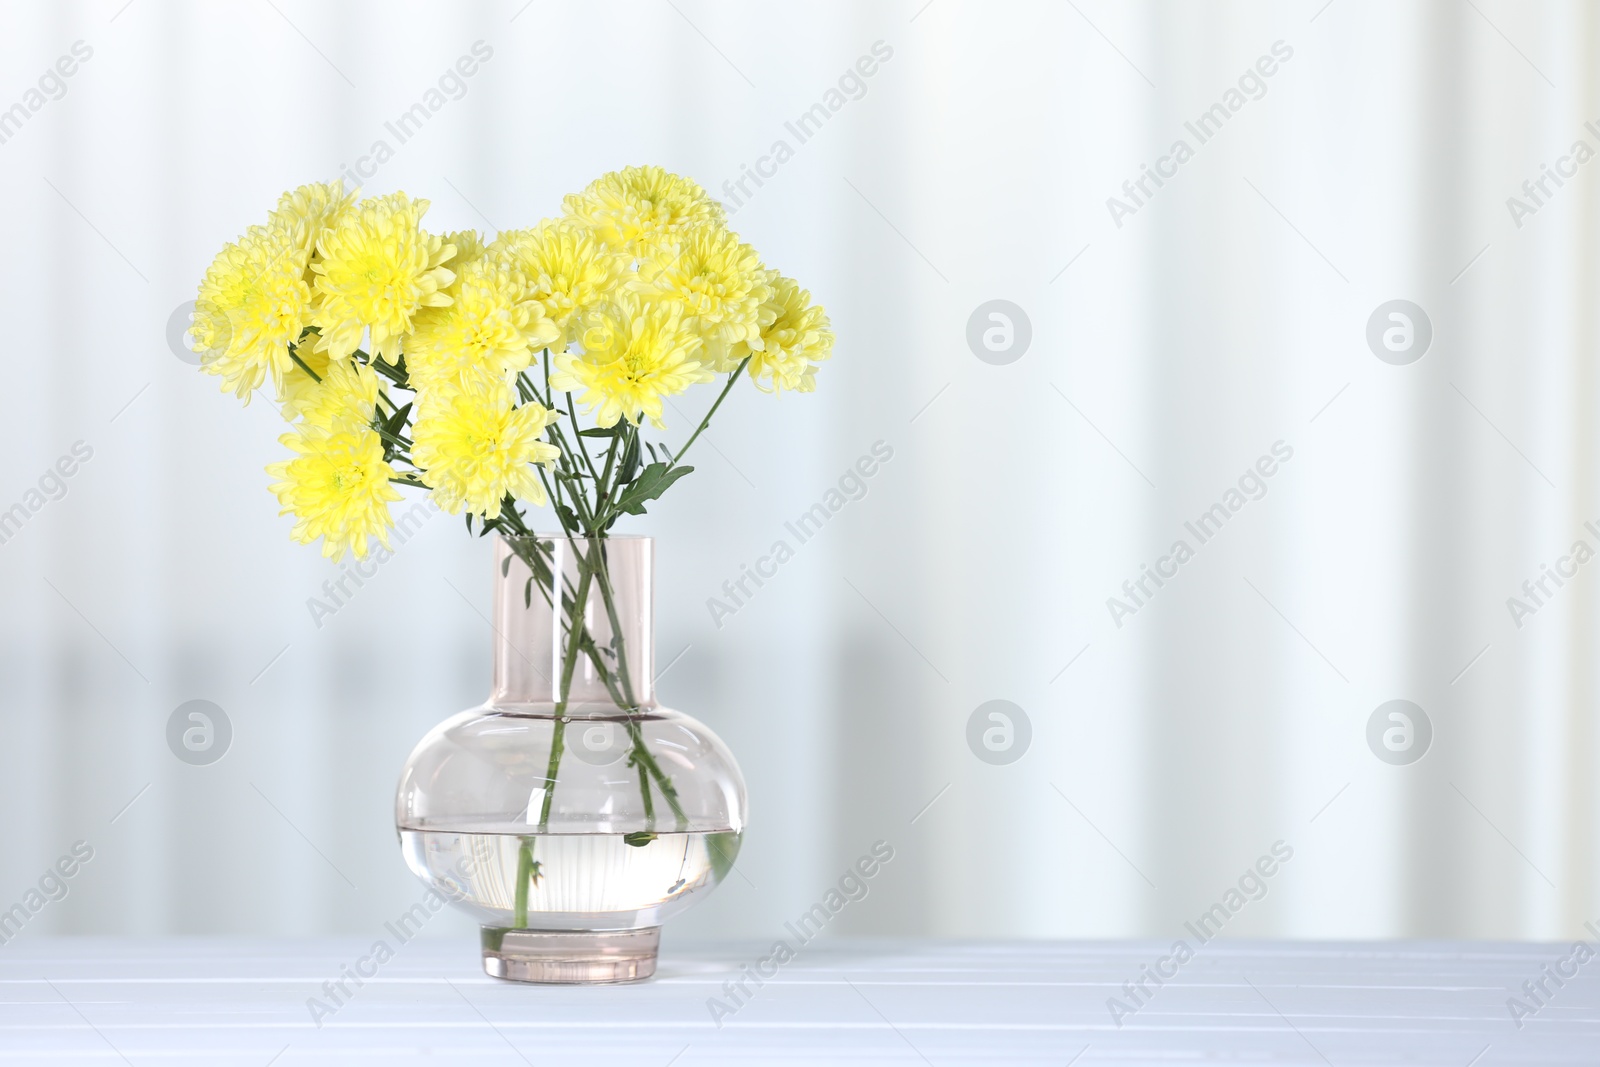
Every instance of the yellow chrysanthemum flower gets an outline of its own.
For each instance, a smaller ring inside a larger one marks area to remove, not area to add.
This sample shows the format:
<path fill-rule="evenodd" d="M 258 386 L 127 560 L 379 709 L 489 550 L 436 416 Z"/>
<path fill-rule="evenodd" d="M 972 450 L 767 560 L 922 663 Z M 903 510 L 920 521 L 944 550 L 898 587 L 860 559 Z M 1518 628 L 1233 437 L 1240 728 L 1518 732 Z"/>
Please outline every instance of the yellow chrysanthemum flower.
<path fill-rule="evenodd" d="M 604 300 L 629 272 L 629 258 L 606 247 L 589 227 L 571 219 L 547 220 L 531 229 L 501 233 L 491 246 L 491 254 L 502 255 L 524 281 L 527 295 L 541 304 L 545 315 L 563 331 L 563 342 L 574 341 L 580 314 Z"/>
<path fill-rule="evenodd" d="M 321 259 L 313 264 L 320 301 L 311 321 L 322 330 L 317 347 L 341 361 L 360 345 L 363 331 L 370 328 L 372 355 L 394 364 L 399 359 L 400 343 L 421 308 L 449 305 L 450 298 L 445 291 L 455 277 L 452 270 L 442 265 L 453 257 L 456 247 L 422 230 L 419 222 L 429 206 L 426 200 L 412 201 L 402 192 L 365 200 L 323 233 L 316 246 Z"/>
<path fill-rule="evenodd" d="M 561 454 L 559 449 L 541 439 L 546 427 L 560 415 L 533 402 L 514 408 L 510 388 L 502 379 L 467 374 L 424 399 L 414 430 L 412 455 L 439 506 L 452 515 L 464 509 L 491 519 L 499 517 L 505 496 L 542 506 L 547 498 L 532 464 L 549 464 Z"/>
<path fill-rule="evenodd" d="M 278 480 L 270 487 L 282 506 L 281 514 L 293 514 L 297 520 L 291 536 L 302 544 L 323 537 L 323 555 L 337 561 L 350 549 L 358 559 L 367 555 L 370 537 L 388 547 L 388 529 L 393 525 L 388 504 L 402 496 L 389 481 L 396 473 L 385 459 L 381 439 L 375 431 L 348 418 L 327 426 L 304 422 L 279 439 L 296 457 L 269 465 L 266 471 Z"/>
<path fill-rule="evenodd" d="M 698 183 L 655 166 L 629 167 L 602 175 L 580 193 L 567 196 L 564 201 L 565 212 L 589 225 L 609 248 L 637 256 L 658 242 L 669 239 L 690 226 L 701 223 L 722 223 L 726 217 L 722 207 Z"/>
<path fill-rule="evenodd" d="M 562 331 L 546 317 L 541 303 L 524 297 L 525 287 L 508 266 L 491 258 L 478 258 L 462 268 L 450 293 L 452 301 L 448 306 L 424 308 L 416 317 L 413 332 L 405 341 L 406 366 L 411 386 L 421 392 L 436 390 L 465 372 L 501 375 L 517 372 L 529 366 L 534 350 L 558 340 Z"/>
<path fill-rule="evenodd" d="M 579 341 L 583 352 L 554 356 L 555 371 L 549 381 L 554 388 L 570 392 L 582 391 L 578 400 L 592 412 L 598 426 L 614 426 L 621 417 L 636 425 L 642 413 L 661 429 L 662 397 L 683 392 L 692 384 L 710 380 L 712 376 L 696 358 L 702 345 L 701 337 L 684 319 L 681 303 L 653 299 L 647 294 L 621 290 L 607 304 L 585 313 Z"/>
<path fill-rule="evenodd" d="M 327 230 L 337 224 L 354 204 L 355 191 L 346 191 L 342 179 L 328 183 L 310 183 L 283 194 L 270 216 L 269 227 L 282 233 L 294 249 L 308 285 L 314 285 L 315 277 L 311 264 L 317 257 L 316 244 Z"/>
<path fill-rule="evenodd" d="M 282 234 L 256 225 L 236 242 L 226 245 L 209 266 L 199 288 L 190 334 L 203 371 L 221 376 L 223 391 L 231 391 L 246 402 L 269 374 L 278 385 L 291 365 L 286 346 L 299 339 L 312 313 L 311 296 L 293 247 Z"/>
<path fill-rule="evenodd" d="M 321 374 L 323 381 L 311 383 L 311 388 L 299 392 L 292 406 L 287 402 L 281 407 L 286 417 L 302 417 L 308 423 L 331 429 L 342 420 L 352 420 L 358 424 L 370 424 L 376 411 L 380 386 L 377 374 L 370 366 L 350 360 L 339 362 L 330 361 Z M 304 371 L 296 366 L 296 373 L 307 378 Z"/>
<path fill-rule="evenodd" d="M 455 246 L 455 254 L 449 262 L 451 270 L 459 274 L 464 267 L 474 261 L 482 258 L 487 254 L 488 248 L 479 232 L 472 230 L 450 232 L 444 238 L 445 243 Z"/>
<path fill-rule="evenodd" d="M 326 379 L 331 361 L 327 353 L 314 351 L 315 335 L 307 335 L 295 348 L 295 355 L 317 375 L 316 380 L 295 362 L 284 374 L 278 385 L 278 400 L 281 412 L 287 420 L 292 421 L 301 415 L 315 402 L 320 387 L 318 379 Z"/>
<path fill-rule="evenodd" d="M 815 364 L 831 357 L 834 338 L 826 312 L 821 306 L 812 304 L 810 294 L 795 281 L 772 271 L 770 275 L 772 296 L 763 309 L 762 348 L 744 353 L 752 357 L 747 371 L 757 386 L 768 392 L 778 392 L 786 389 L 806 393 L 814 391 Z"/>
<path fill-rule="evenodd" d="M 716 371 L 727 372 L 736 368 L 738 360 L 729 357 L 735 346 L 758 350 L 761 346 L 761 306 L 772 297 L 768 274 L 754 249 L 721 225 L 702 224 L 687 229 L 674 241 L 660 245 L 640 261 L 637 283 L 665 299 L 680 302 L 692 328 L 699 331 L 707 346 L 703 358 Z"/>

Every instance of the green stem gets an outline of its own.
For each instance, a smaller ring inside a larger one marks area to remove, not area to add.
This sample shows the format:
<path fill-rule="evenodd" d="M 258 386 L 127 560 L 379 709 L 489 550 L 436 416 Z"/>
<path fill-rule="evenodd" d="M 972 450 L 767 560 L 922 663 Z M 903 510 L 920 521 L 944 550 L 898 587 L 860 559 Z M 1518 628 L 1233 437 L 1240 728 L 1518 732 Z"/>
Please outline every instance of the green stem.
<path fill-rule="evenodd" d="M 614 634 L 621 634 L 613 591 L 603 563 L 597 566 L 589 559 L 580 556 L 580 586 L 562 595 L 562 609 L 572 622 L 568 650 L 578 649 L 589 659 L 613 703 L 628 715 L 627 724 L 632 749 L 631 760 L 640 771 L 642 799 L 647 820 L 654 821 L 654 804 L 648 782 L 654 781 L 671 808 L 681 830 L 688 823 L 675 787 L 647 747 L 637 713 L 637 704 L 625 665 L 626 645 L 621 643 L 618 672 L 627 691 L 619 689 L 618 682 L 600 649 L 582 622 L 583 610 L 579 605 L 586 602 L 588 590 L 583 588 L 582 580 L 599 577 L 602 596 Z M 547 778 L 547 803 L 549 784 L 559 766 L 561 753 L 552 752 Z M 553 592 L 540 580 L 539 585 L 547 605 L 554 608 Z M 518 552 L 536 575 L 542 572 L 534 560 Z M 561 691 L 564 697 L 570 687 L 570 671 Z M 552 584 L 555 580 L 554 571 L 549 571 Z"/>
<path fill-rule="evenodd" d="M 559 486 L 565 479 L 575 484 L 564 486 L 574 514 L 580 523 L 580 527 L 570 527 L 562 520 L 563 531 L 572 539 L 582 536 L 583 524 L 593 527 L 593 516 L 589 509 L 588 502 L 582 490 L 581 471 L 575 469 L 568 461 L 571 452 L 558 426 L 552 425 L 550 429 L 554 442 L 561 450 L 560 464 L 561 470 L 556 480 Z"/>
<path fill-rule="evenodd" d="M 637 428 L 623 425 L 612 439 L 612 443 L 608 451 L 603 482 L 597 489 L 595 503 L 591 516 L 591 527 L 595 536 L 602 538 L 618 516 L 614 501 L 625 487 L 620 482 L 611 484 L 611 475 L 619 447 L 625 455 L 632 441 L 638 434 Z"/>
<path fill-rule="evenodd" d="M 315 382 L 321 384 L 322 378 L 305 363 L 299 356 L 294 347 L 289 347 L 288 353 L 292 361 L 300 367 Z"/>
<path fill-rule="evenodd" d="M 631 756 L 640 773 L 641 789 L 649 828 L 654 829 L 653 801 L 647 784 L 652 777 L 672 808 L 680 830 L 687 828 L 687 820 L 675 789 L 646 746 L 637 717 L 638 705 L 632 685 L 624 637 L 608 573 L 597 542 L 593 548 L 597 558 L 592 565 L 599 571 L 601 593 L 613 635 L 613 644 L 617 657 L 617 673 L 623 690 L 619 704 L 628 714 L 628 728 L 633 747 Z M 613 690 L 613 701 L 618 698 Z"/>
<path fill-rule="evenodd" d="M 533 838 L 521 837 L 520 842 L 514 904 L 513 926 L 519 929 L 527 926 L 529 889 L 533 876 Z"/>
<path fill-rule="evenodd" d="M 549 820 L 553 799 L 553 793 L 560 762 L 564 752 L 564 735 L 566 723 L 564 717 L 565 701 L 557 705 L 556 717 L 553 724 L 553 730 L 545 780 L 545 785 L 538 827 L 540 833 L 547 833 Z"/>
<path fill-rule="evenodd" d="M 569 391 L 566 395 L 567 409 L 572 429 L 584 462 L 592 476 L 598 481 L 599 476 L 587 451 L 577 419 L 572 395 Z"/>
<path fill-rule="evenodd" d="M 616 706 L 625 712 L 632 749 L 629 761 L 637 770 L 647 827 L 654 830 L 655 816 L 652 780 L 673 809 L 680 831 L 688 823 L 676 790 L 645 743 L 620 618 L 605 557 L 604 538 L 613 498 L 622 487 L 611 483 L 617 468 L 619 446 L 626 448 L 628 433 L 614 434 L 600 472 L 587 450 L 569 393 L 566 408 L 577 449 L 570 448 L 558 423 L 550 427 L 552 440 L 562 449 L 562 467 L 573 482 L 540 474 L 550 498 L 560 502 L 564 489 L 579 528 L 570 527 L 561 511 L 557 512 L 564 533 L 572 543 L 585 535 L 589 541 L 588 551 L 576 553 L 579 572 L 575 588 L 550 565 L 540 567 L 539 544 L 517 550 L 536 578 L 549 608 L 567 619 L 567 632 L 537 834 L 548 834 L 555 785 L 564 751 L 565 720 L 578 655 L 586 655 Z M 526 926 L 530 887 L 538 878 L 538 866 L 533 856 L 535 836 L 520 839 L 513 919 L 518 928 Z M 616 656 L 615 676 L 584 621 L 591 588 L 597 578 L 613 637 L 612 650 Z M 672 465 L 693 445 L 749 362 L 746 358 L 735 371 Z M 517 384 L 523 401 L 543 399 L 546 407 L 552 406 L 548 350 L 544 360 L 546 398 L 519 373 Z M 525 536 L 526 528 L 512 501 L 507 501 L 508 524 Z M 586 471 L 593 483 L 593 501 L 575 476 Z"/>
<path fill-rule="evenodd" d="M 574 632 L 582 627 L 582 615 L 593 573 L 586 568 L 580 568 L 579 582 L 575 592 L 573 608 L 569 618 L 569 635 L 565 651 L 558 693 L 559 701 L 555 708 L 555 719 L 539 823 L 539 833 L 547 833 L 555 783 L 564 747 L 565 718 L 572 677 L 581 643 Z"/>
<path fill-rule="evenodd" d="M 501 513 L 502 519 L 512 525 L 520 536 L 526 536 L 530 534 L 520 513 L 516 507 L 515 500 L 509 493 L 503 498 Z"/>
<path fill-rule="evenodd" d="M 374 419 L 371 424 L 372 428 L 377 432 L 382 440 L 396 447 L 397 450 L 408 452 L 413 446 L 413 442 L 402 436 L 393 434 L 384 428 L 378 420 Z"/>
<path fill-rule="evenodd" d="M 647 830 L 653 831 L 655 827 L 654 805 L 646 769 L 642 762 L 635 761 L 645 813 L 646 825 Z"/>
<path fill-rule="evenodd" d="M 516 381 L 519 397 L 523 403 L 542 400 L 526 377 L 526 372 L 519 372 Z"/>

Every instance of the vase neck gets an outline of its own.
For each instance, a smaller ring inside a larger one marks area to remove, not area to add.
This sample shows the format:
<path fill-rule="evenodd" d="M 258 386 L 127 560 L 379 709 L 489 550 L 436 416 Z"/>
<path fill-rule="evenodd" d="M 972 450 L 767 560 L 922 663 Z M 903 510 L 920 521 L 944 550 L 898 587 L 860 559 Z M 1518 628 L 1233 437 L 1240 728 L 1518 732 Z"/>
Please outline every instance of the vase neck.
<path fill-rule="evenodd" d="M 512 538 L 496 537 L 495 562 L 493 705 L 532 705 L 577 713 L 653 706 L 653 539 L 637 537 L 574 539 L 547 536 Z"/>

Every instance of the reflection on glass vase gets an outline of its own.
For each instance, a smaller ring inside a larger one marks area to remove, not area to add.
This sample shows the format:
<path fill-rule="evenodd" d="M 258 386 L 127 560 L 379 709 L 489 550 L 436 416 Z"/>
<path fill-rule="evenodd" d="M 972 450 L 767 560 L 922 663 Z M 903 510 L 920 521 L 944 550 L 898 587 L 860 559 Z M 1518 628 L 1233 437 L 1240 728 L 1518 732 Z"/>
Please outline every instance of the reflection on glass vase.
<path fill-rule="evenodd" d="M 732 869 L 746 819 L 745 785 L 734 758 L 712 731 L 689 716 L 656 705 L 653 690 L 653 540 L 609 535 L 603 538 L 497 537 L 493 687 L 488 703 L 442 722 L 417 745 L 400 776 L 395 815 L 406 862 L 414 874 L 481 921 L 484 968 L 491 976 L 534 982 L 614 982 L 647 978 L 655 969 L 660 924 L 710 891 Z"/>

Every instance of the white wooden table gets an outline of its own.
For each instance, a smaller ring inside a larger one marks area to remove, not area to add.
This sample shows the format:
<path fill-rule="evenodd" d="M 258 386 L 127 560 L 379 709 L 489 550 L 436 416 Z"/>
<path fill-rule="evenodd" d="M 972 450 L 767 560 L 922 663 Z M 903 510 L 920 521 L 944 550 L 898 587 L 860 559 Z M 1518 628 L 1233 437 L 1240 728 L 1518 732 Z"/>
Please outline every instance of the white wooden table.
<path fill-rule="evenodd" d="M 0 1064 L 130 1064 L 275 1065 L 432 1063 L 634 1065 L 875 1063 L 1108 1065 L 1175 1063 L 1516 1065 L 1600 1063 L 1600 959 L 1589 962 L 1550 995 L 1519 1030 L 1505 1002 L 1571 950 L 1561 945 L 1423 942 L 1326 944 L 1242 942 L 1208 944 L 1133 1015 L 1115 1026 L 1106 1001 L 1167 951 L 1168 943 L 814 942 L 717 1027 L 707 998 L 727 998 L 723 984 L 769 951 L 759 943 L 688 949 L 666 944 L 658 978 L 633 986 L 566 988 L 520 986 L 485 978 L 470 943 L 417 940 L 405 945 L 318 1027 L 306 1003 L 345 967 L 354 967 L 372 946 L 362 941 L 22 939 L 0 948 Z"/>

